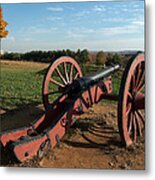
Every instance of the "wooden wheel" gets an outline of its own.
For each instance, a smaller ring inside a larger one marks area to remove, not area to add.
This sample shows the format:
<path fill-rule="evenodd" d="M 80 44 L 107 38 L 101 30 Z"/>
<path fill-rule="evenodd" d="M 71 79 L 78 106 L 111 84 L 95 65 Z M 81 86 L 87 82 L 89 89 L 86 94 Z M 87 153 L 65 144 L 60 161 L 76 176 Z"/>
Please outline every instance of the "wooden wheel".
<path fill-rule="evenodd" d="M 140 136 L 142 138 L 144 135 L 144 125 L 145 123 L 144 118 L 145 94 L 144 96 L 145 80 L 145 67 L 144 54 L 140 53 L 142 54 L 139 54 L 135 57 L 129 60 L 124 72 L 121 83 L 119 95 L 118 110 L 118 125 L 120 133 L 121 138 L 124 144 L 127 146 L 137 142 Z"/>
<path fill-rule="evenodd" d="M 73 82 L 73 80 L 77 79 L 78 77 L 82 77 L 82 73 L 80 68 L 77 62 L 73 59 L 69 57 L 62 57 L 58 59 L 50 66 L 50 67 L 44 79 L 43 84 L 42 92 L 43 98 L 43 103 L 46 110 L 57 98 L 60 102 L 66 96 L 65 91 L 67 86 Z"/>

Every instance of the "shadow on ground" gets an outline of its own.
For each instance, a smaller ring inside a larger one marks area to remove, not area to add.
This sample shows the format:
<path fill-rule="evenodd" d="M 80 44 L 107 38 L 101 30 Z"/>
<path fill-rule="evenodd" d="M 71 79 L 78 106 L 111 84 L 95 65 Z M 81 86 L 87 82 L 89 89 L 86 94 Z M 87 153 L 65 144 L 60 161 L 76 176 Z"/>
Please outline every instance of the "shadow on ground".
<path fill-rule="evenodd" d="M 97 148 L 103 150 L 103 149 L 107 151 L 116 148 L 122 148 L 123 146 L 120 139 L 119 133 L 117 129 L 117 127 L 115 127 L 112 125 L 107 125 L 105 120 L 101 117 L 102 118 L 96 121 L 95 122 L 90 119 L 89 121 L 81 120 L 77 121 L 73 126 L 69 132 L 66 139 L 63 140 L 63 142 L 70 146 L 78 148 Z M 81 135 L 82 140 L 81 141 L 73 140 L 75 139 L 70 136 L 73 136 L 69 134 L 76 134 L 77 131 L 79 135 Z M 72 138 L 68 138 L 69 137 L 70 137 Z"/>
<path fill-rule="evenodd" d="M 43 114 L 44 110 L 43 105 L 39 105 L 39 102 L 36 101 L 31 99 L 12 98 L 11 98 L 12 100 L 16 99 L 16 100 L 18 99 L 20 103 L 14 105 L 18 108 L 12 109 L 11 110 L 6 108 L 0 107 L 1 111 L 0 119 L 1 129 L 1 133 L 11 130 L 20 128 L 26 126 L 27 126 L 31 123 L 36 119 L 37 119 Z M 1 144 L 1 157 L 0 162 L 1 160 L 1 166 L 5 166 L 9 164 L 12 164 L 14 160 L 14 158 L 12 154 L 7 147 L 4 149 Z M 26 101 L 28 101 L 28 103 L 23 103 Z M 1 97 L 0 97 L 1 99 L 3 98 Z"/>
<path fill-rule="evenodd" d="M 18 99 L 20 103 L 16 103 L 15 106 L 17 108 L 13 109 L 8 109 L 3 107 L 2 102 L 0 107 L 1 111 L 1 116 L 0 120 L 1 126 L 1 130 L 2 132 L 8 130 L 19 128 L 24 126 L 27 125 L 33 121 L 43 113 L 43 106 L 38 104 L 40 103 L 39 102 L 31 99 L 13 98 L 10 99 L 14 100 L 14 99 L 16 100 Z M 4 97 L 0 97 L 1 99 Z M 27 103 L 24 102 L 27 101 Z M 9 99 L 11 98 L 7 98 Z"/>

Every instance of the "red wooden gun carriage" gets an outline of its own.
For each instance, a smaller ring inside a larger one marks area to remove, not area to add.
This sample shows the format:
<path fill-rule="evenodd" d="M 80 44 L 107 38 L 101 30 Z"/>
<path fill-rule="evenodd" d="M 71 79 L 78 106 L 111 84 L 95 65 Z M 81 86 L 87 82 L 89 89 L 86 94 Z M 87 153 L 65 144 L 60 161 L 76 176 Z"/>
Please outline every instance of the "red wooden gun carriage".
<path fill-rule="evenodd" d="M 48 149 L 53 147 L 57 144 L 67 131 L 80 117 L 90 107 L 95 103 L 97 103 L 103 99 L 114 100 L 118 101 L 118 126 L 121 140 L 124 145 L 129 146 L 137 142 L 138 138 L 144 136 L 144 114 L 143 112 L 145 104 L 144 88 L 145 84 L 144 77 L 145 68 L 144 53 L 138 53 L 129 60 L 123 74 L 120 87 L 119 95 L 112 95 L 112 81 L 111 74 L 121 68 L 118 64 L 107 67 L 101 71 L 95 73 L 87 76 L 82 76 L 82 72 L 79 66 L 75 60 L 69 57 L 62 57 L 55 61 L 49 68 L 43 82 L 42 94 L 45 111 L 41 117 L 25 127 L 1 133 L 0 140 L 2 149 L 11 151 L 18 161 L 24 161 L 32 158 L 35 156 L 41 157 Z"/>

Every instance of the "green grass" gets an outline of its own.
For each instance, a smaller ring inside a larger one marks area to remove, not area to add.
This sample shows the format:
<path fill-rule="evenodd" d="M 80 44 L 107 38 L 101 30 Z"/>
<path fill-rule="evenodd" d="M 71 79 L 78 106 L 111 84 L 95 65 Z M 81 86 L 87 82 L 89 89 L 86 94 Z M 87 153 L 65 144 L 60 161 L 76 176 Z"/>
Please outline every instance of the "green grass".
<path fill-rule="evenodd" d="M 121 79 L 121 77 L 122 76 L 118 75 L 118 73 L 114 74 L 112 76 L 112 84 L 113 92 L 111 93 L 116 94 L 117 94 L 118 96 L 120 87 Z"/>
<path fill-rule="evenodd" d="M 9 64 L 1 63 L 1 68 L 0 81 L 1 85 L 0 90 L 0 105 L 1 109 L 7 110 L 16 109 L 20 109 L 25 108 L 29 105 L 38 104 L 42 103 L 42 93 L 41 95 L 42 89 L 42 84 L 44 76 L 45 70 L 48 65 L 43 64 L 43 67 L 41 64 L 37 67 L 35 63 L 32 64 L 31 62 L 31 66 L 26 65 L 26 66 L 22 64 L 23 65 Z M 112 76 L 113 86 L 113 93 L 118 95 L 120 83 L 120 75 L 117 74 L 119 73 L 117 73 Z M 87 69 L 82 69 L 84 70 L 84 74 L 86 74 L 90 73 L 90 71 L 87 67 Z M 39 72 L 44 72 L 42 73 L 37 73 Z M 54 95 L 53 98 L 55 98 Z"/>
<path fill-rule="evenodd" d="M 0 105 L 2 109 L 13 109 L 18 107 L 19 108 L 25 106 L 29 104 L 36 103 L 41 103 L 42 101 L 41 91 L 43 78 L 43 75 L 40 75 L 36 72 L 38 72 L 39 68 L 33 68 L 15 67 L 2 65 L 1 68 L 1 84 L 0 93 L 1 103 Z"/>
<path fill-rule="evenodd" d="M 120 84 L 121 83 L 122 71 L 118 71 L 112 74 L 112 86 L 113 92 L 111 93 L 115 94 L 119 94 Z M 81 67 L 83 74 L 84 75 L 91 74 L 89 73 L 95 72 L 99 70 L 103 70 L 105 68 L 102 66 L 98 66 L 92 65 L 88 66 L 90 65 L 82 65 Z"/>

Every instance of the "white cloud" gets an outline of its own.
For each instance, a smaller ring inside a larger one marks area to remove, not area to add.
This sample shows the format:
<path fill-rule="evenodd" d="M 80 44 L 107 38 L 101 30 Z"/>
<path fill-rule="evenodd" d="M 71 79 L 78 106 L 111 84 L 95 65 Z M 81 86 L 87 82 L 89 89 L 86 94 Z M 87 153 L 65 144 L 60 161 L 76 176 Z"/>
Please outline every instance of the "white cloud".
<path fill-rule="evenodd" d="M 138 21 L 133 21 L 132 24 L 139 26 L 144 26 L 144 21 L 140 20 L 139 21 L 137 20 Z"/>
<path fill-rule="evenodd" d="M 126 8 L 123 8 L 122 11 L 127 12 L 130 10 Z"/>
<path fill-rule="evenodd" d="M 58 21 L 64 19 L 61 17 L 56 17 L 52 16 L 54 17 L 47 17 L 47 20 L 54 21 Z"/>
<path fill-rule="evenodd" d="M 83 36 L 80 32 L 76 32 L 72 30 L 69 30 L 67 33 L 67 37 L 70 38 L 83 38 Z"/>
<path fill-rule="evenodd" d="M 78 17 L 82 17 L 86 15 L 90 14 L 90 11 L 86 10 L 84 10 L 79 12 L 75 15 Z"/>
<path fill-rule="evenodd" d="M 32 27 L 29 27 L 27 31 L 30 33 L 37 34 L 51 33 L 52 32 L 57 30 L 57 28 L 53 27 L 49 28 L 45 28 L 34 26 L 30 26 Z"/>
<path fill-rule="evenodd" d="M 102 19 L 103 22 L 125 22 L 125 19 L 123 18 L 105 18 L 107 19 Z"/>
<path fill-rule="evenodd" d="M 56 11 L 57 12 L 65 10 L 64 9 L 60 7 L 48 7 L 47 10 L 52 11 Z"/>
<path fill-rule="evenodd" d="M 95 5 L 92 9 L 88 10 L 85 10 L 81 11 L 76 14 L 77 17 L 83 17 L 83 16 L 91 14 L 93 12 L 102 12 L 106 11 L 105 7 L 103 6 L 99 6 Z"/>
<path fill-rule="evenodd" d="M 121 7 L 126 8 L 127 6 L 127 4 L 122 4 Z"/>
<path fill-rule="evenodd" d="M 112 37 L 120 37 L 121 39 L 121 35 L 125 35 L 128 36 L 130 34 L 136 34 L 143 30 L 144 24 L 145 23 L 141 20 L 131 19 L 126 20 L 126 21 L 122 18 L 111 18 L 107 19 L 102 19 L 106 21 L 108 21 L 106 20 L 113 22 L 127 22 L 127 24 L 122 26 L 118 25 L 118 26 L 98 28 L 93 29 L 89 28 L 73 28 L 67 32 L 69 38 L 78 38 L 87 39 L 89 37 L 100 37 L 102 38 L 107 37 L 105 38 Z"/>
<path fill-rule="evenodd" d="M 132 12 L 140 12 L 145 10 L 142 8 L 136 8 L 134 9 L 133 7 Z"/>
<path fill-rule="evenodd" d="M 72 39 L 70 40 L 67 39 L 67 41 L 59 42 L 55 44 L 54 43 L 49 45 L 50 48 L 56 49 L 59 47 L 60 49 L 64 49 L 68 48 L 74 50 L 75 50 L 78 48 L 82 49 L 97 50 L 113 51 L 122 50 L 138 50 L 136 49 L 143 50 L 144 48 L 144 39 L 138 38 L 133 38 L 127 39 L 129 38 L 119 39 L 114 41 L 113 38 L 110 38 L 107 40 L 103 38 L 98 39 L 100 40 L 95 39 L 79 40 L 73 41 Z M 45 45 L 47 45 L 46 43 Z"/>
<path fill-rule="evenodd" d="M 66 6 L 65 8 L 69 9 L 70 10 L 75 10 L 75 8 L 74 7 L 70 7 Z"/>
<path fill-rule="evenodd" d="M 99 32 L 104 34 L 108 36 L 111 36 L 123 34 L 129 34 L 137 31 L 136 30 L 133 26 L 124 26 L 122 27 L 113 27 L 103 28 L 99 30 Z"/>
<path fill-rule="evenodd" d="M 134 4 L 133 7 L 134 8 L 138 8 L 140 6 L 138 4 Z"/>
<path fill-rule="evenodd" d="M 142 21 L 139 21 L 136 19 L 138 18 L 130 18 L 116 17 L 110 17 L 108 18 L 102 18 L 101 21 L 104 22 L 111 22 L 111 23 L 115 22 L 118 23 L 116 22 L 129 23 L 134 23 L 138 25 L 138 22 L 140 23 L 141 22 L 142 25 Z"/>
<path fill-rule="evenodd" d="M 107 36 L 112 36 L 121 35 L 119 36 L 123 35 L 134 34 L 134 33 L 136 34 L 141 32 L 144 31 L 144 19 L 140 18 L 132 18 L 128 19 L 124 18 L 110 18 L 106 19 L 102 19 L 103 23 L 104 21 L 113 22 L 118 22 L 117 25 L 117 26 L 108 27 L 104 27 L 96 30 L 96 33 L 101 34 L 99 35 L 105 34 Z M 123 22 L 124 23 L 123 25 L 119 25 L 119 22 Z"/>
<path fill-rule="evenodd" d="M 87 37 L 91 34 L 92 34 L 96 32 L 96 30 L 90 28 L 86 28 L 82 27 L 83 28 L 74 28 L 70 29 L 67 33 L 67 37 L 72 38 L 83 38 Z"/>
<path fill-rule="evenodd" d="M 99 6 L 95 5 L 93 9 L 93 11 L 98 12 L 105 12 L 106 10 L 107 9 L 103 6 Z"/>

